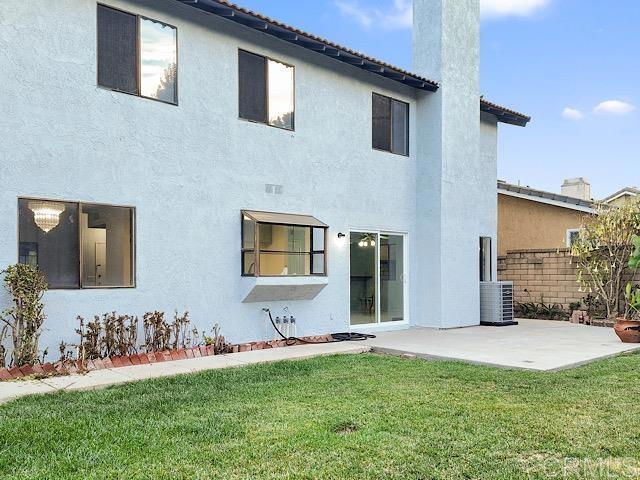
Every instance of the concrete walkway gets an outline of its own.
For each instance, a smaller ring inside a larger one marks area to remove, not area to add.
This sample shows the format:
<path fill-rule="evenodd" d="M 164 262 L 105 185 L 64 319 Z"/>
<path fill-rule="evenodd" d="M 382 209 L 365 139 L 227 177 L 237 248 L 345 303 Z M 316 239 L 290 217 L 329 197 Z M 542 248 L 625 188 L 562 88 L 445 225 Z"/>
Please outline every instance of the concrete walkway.
<path fill-rule="evenodd" d="M 519 320 L 519 326 L 501 327 L 473 327 L 450 330 L 437 330 L 422 328 L 414 328 L 377 334 L 377 338 L 364 342 L 376 352 L 390 354 L 409 354 L 428 359 L 455 360 L 500 367 L 544 371 L 561 370 L 633 350 L 640 350 L 640 345 L 621 343 L 612 328 L 594 327 L 564 322 L 537 320 Z"/>
<path fill-rule="evenodd" d="M 60 376 L 37 380 L 4 382 L 0 383 L 0 404 L 28 395 L 52 393 L 58 391 L 70 391 L 89 390 L 141 380 L 193 373 L 208 370 L 243 366 L 287 360 L 296 360 L 336 354 L 356 354 L 369 352 L 372 347 L 358 343 L 335 343 L 331 344 L 306 345 L 246 352 L 135 366 L 100 370 L 81 375 Z"/>

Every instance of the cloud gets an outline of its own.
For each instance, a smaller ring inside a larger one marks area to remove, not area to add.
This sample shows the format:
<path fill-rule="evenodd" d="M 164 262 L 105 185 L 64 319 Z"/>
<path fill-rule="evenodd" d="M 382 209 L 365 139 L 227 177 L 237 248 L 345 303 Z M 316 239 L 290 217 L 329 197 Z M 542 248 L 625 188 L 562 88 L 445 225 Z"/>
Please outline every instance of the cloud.
<path fill-rule="evenodd" d="M 384 8 L 374 7 L 366 5 L 367 0 L 334 0 L 334 4 L 344 16 L 350 17 L 365 28 L 370 28 L 375 25 L 388 30 L 411 29 L 413 21 L 412 0 L 389 0 L 388 6 Z M 512 16 L 528 16 L 537 12 L 550 4 L 552 0 L 480 0 L 481 18 L 498 18 Z"/>
<path fill-rule="evenodd" d="M 334 3 L 344 16 L 351 17 L 358 23 L 365 28 L 369 28 L 375 25 L 388 30 L 409 29 L 412 27 L 413 19 L 412 0 L 395 0 L 386 8 L 380 8 L 365 6 L 358 0 L 334 0 Z"/>
<path fill-rule="evenodd" d="M 511 16 L 517 16 L 524 17 L 532 15 L 536 13 L 550 4 L 551 0 L 480 0 L 481 10 L 481 15 L 485 18 L 495 18 Z"/>
<path fill-rule="evenodd" d="M 619 100 L 609 100 L 600 103 L 593 110 L 595 114 L 604 115 L 625 115 L 634 111 L 637 108 L 633 105 Z"/>
<path fill-rule="evenodd" d="M 576 121 L 584 118 L 584 114 L 580 110 L 568 107 L 565 107 L 562 113 L 563 118 Z"/>

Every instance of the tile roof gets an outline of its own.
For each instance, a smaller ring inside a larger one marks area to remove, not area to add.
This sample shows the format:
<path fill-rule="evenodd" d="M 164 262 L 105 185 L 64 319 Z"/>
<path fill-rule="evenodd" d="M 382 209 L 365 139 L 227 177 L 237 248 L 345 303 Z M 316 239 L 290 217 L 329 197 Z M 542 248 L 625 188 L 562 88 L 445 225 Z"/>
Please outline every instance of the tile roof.
<path fill-rule="evenodd" d="M 635 187 L 626 187 L 605 198 L 600 201 L 603 203 L 607 203 L 627 193 L 631 195 L 636 196 L 640 195 L 640 190 Z"/>
<path fill-rule="evenodd" d="M 498 191 L 509 192 L 529 197 L 533 201 L 543 201 L 545 200 L 562 203 L 566 204 L 567 208 L 571 208 L 580 207 L 580 209 L 595 209 L 596 205 L 595 201 L 590 201 L 535 189 L 528 187 L 510 184 L 499 180 L 497 184 Z"/>
<path fill-rule="evenodd" d="M 261 32 L 348 64 L 401 83 L 417 89 L 435 92 L 439 87 L 438 83 L 385 62 L 348 48 L 328 40 L 235 4 L 226 0 L 176 0 L 182 3 L 235 22 Z M 500 122 L 524 126 L 530 121 L 530 117 L 482 99 L 479 104 L 482 111 L 495 115 Z"/>

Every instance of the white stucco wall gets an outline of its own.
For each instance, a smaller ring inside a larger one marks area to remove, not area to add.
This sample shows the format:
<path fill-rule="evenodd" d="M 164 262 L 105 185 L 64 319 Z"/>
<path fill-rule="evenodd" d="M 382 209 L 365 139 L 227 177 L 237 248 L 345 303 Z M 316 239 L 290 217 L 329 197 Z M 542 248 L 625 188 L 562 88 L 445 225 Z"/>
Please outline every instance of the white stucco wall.
<path fill-rule="evenodd" d="M 495 205 L 487 212 L 487 203 L 480 200 L 489 193 L 486 180 L 487 170 L 480 157 L 479 96 L 479 0 L 414 0 L 414 71 L 439 82 L 442 87 L 433 95 L 420 97 L 417 105 L 418 115 L 418 157 L 417 236 L 424 247 L 414 252 L 414 266 L 427 281 L 419 285 L 421 292 L 416 294 L 416 310 L 431 313 L 416 320 L 422 325 L 441 328 L 461 327 L 479 324 L 479 237 L 485 234 L 495 222 L 486 219 L 496 211 Z"/>
<path fill-rule="evenodd" d="M 371 149 L 371 94 L 376 91 L 415 104 L 414 90 L 173 2 L 107 0 L 108 4 L 175 25 L 179 33 L 179 107 L 100 89 L 96 85 L 96 2 L 92 0 L 57 0 L 53 2 L 6 0 L 0 2 L 0 80 L 2 88 L 0 222 L 0 266 L 17 262 L 17 197 L 26 196 L 135 206 L 137 210 L 137 289 L 50 291 L 45 296 L 47 319 L 43 342 L 54 349 L 61 340 L 75 340 L 76 315 L 90 316 L 113 310 L 139 315 L 149 310 L 189 310 L 194 323 L 203 329 L 219 322 L 225 335 L 233 341 L 255 340 L 264 337 L 263 305 L 278 311 L 284 304 L 242 304 L 244 291 L 240 274 L 240 212 L 242 208 L 314 215 L 331 226 L 329 238 L 329 283 L 313 301 L 289 302 L 301 335 L 348 330 L 349 302 L 348 240 L 337 241 L 337 233 L 355 229 L 378 229 L 414 233 L 416 156 L 404 157 Z M 296 132 L 290 132 L 238 119 L 237 48 L 268 55 L 296 66 Z M 265 193 L 265 183 L 284 185 L 284 195 L 275 196 Z M 410 152 L 416 152 L 415 118 L 412 114 Z"/>
<path fill-rule="evenodd" d="M 482 113 L 480 127 L 480 156 L 482 167 L 478 173 L 478 180 L 482 185 L 482 192 L 488 192 L 497 182 L 498 134 L 498 125 L 496 117 L 490 114 Z M 484 194 L 478 197 L 479 204 L 477 211 L 480 236 L 492 237 L 492 275 L 493 281 L 497 281 L 497 260 L 498 250 L 497 227 L 497 195 L 493 196 Z"/>
<path fill-rule="evenodd" d="M 0 4 L 0 82 L 3 86 L 0 121 L 0 223 L 0 266 L 17 262 L 17 197 L 22 196 L 136 206 L 136 289 L 49 291 L 45 297 L 47 321 L 42 343 L 55 351 L 60 340 L 75 341 L 76 315 L 88 317 L 110 311 L 140 315 L 149 310 L 188 310 L 198 328 L 209 328 L 218 321 L 228 339 L 239 342 L 263 338 L 266 330 L 261 308 L 267 306 L 279 313 L 286 304 L 297 318 L 299 335 L 349 330 L 349 242 L 336 236 L 354 230 L 377 230 L 408 233 L 409 295 L 407 316 L 413 324 L 448 327 L 478 323 L 478 236 L 495 234 L 495 121 L 482 122 L 482 145 L 478 117 L 477 67 L 475 53 L 458 56 L 455 50 L 474 39 L 477 14 L 463 15 L 470 37 L 443 27 L 449 45 L 441 51 L 447 62 L 438 64 L 442 75 L 426 75 L 452 84 L 435 94 L 417 91 L 168 0 L 107 0 L 103 3 L 172 24 L 178 28 L 180 105 L 176 107 L 96 87 L 96 2 L 92 0 L 58 0 L 54 2 L 3 0 Z M 240 209 L 310 214 L 330 225 L 328 249 L 328 283 L 314 300 L 243 304 L 248 286 L 240 274 Z M 286 131 L 238 119 L 237 51 L 240 47 L 296 66 L 296 132 Z M 410 157 L 375 151 L 371 147 L 371 96 L 374 91 L 411 103 Z M 265 184 L 283 185 L 283 195 L 265 194 Z M 417 53 L 425 56 L 436 45 L 427 40 Z M 461 10 L 445 11 L 454 26 Z M 424 3 L 449 0 L 415 0 Z M 422 10 L 425 23 L 431 18 Z"/>

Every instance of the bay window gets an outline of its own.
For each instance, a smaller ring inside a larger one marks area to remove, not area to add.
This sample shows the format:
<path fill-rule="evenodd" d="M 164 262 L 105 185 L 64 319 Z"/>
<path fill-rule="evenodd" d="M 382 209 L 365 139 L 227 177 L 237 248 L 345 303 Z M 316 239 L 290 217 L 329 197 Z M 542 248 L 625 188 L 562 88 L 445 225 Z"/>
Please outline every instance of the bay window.
<path fill-rule="evenodd" d="M 310 216 L 250 211 L 242 211 L 242 276 L 326 276 L 326 245 L 327 225 Z"/>

